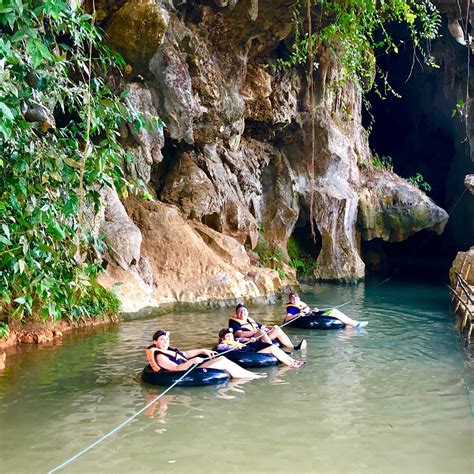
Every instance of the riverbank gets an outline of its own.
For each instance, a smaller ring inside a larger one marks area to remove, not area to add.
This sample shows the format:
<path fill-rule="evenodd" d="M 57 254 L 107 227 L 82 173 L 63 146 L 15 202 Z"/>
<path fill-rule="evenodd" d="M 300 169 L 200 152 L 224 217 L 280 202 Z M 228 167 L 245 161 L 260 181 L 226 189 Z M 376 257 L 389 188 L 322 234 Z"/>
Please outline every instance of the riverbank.
<path fill-rule="evenodd" d="M 15 347 L 21 344 L 44 344 L 51 343 L 62 338 L 66 334 L 72 331 L 87 328 L 91 328 L 118 323 L 121 318 L 117 315 L 113 315 L 95 319 L 83 319 L 71 322 L 67 321 L 57 321 L 18 323 L 10 323 L 10 331 L 9 336 L 5 339 L 0 341 L 0 371 L 4 368 L 7 355 L 14 351 Z"/>

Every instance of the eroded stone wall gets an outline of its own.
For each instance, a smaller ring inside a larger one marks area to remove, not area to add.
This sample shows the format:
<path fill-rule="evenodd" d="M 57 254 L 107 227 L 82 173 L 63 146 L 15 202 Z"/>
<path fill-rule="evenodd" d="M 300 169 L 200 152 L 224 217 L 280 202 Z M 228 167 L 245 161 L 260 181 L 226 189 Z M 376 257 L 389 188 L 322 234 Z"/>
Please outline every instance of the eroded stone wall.
<path fill-rule="evenodd" d="M 131 102 L 145 113 L 158 113 L 167 124 L 163 134 L 124 130 L 124 141 L 136 158 L 127 171 L 147 183 L 156 197 L 155 203 L 129 199 L 125 204 L 128 214 L 124 221 L 129 228 L 139 229 L 142 237 L 140 256 L 136 256 L 136 243 L 130 247 L 121 233 L 110 239 L 118 267 L 111 264 L 103 281 L 110 285 L 119 279 L 127 312 L 165 302 L 224 301 L 246 297 L 269 298 L 283 284 L 277 272 L 256 266 L 253 250 L 262 237 L 273 248 L 280 247 L 287 258 L 287 242 L 297 225 L 312 227 L 320 239 L 315 277 L 319 279 L 353 281 L 364 277 L 364 264 L 359 254 L 360 238 L 402 239 L 423 228 L 442 228 L 448 216 L 421 192 L 406 186 L 390 173 L 374 176 L 366 134 L 361 124 L 361 95 L 351 82 L 335 87 L 341 77 L 341 66 L 329 52 L 321 50 L 314 80 L 314 94 L 310 95 L 305 71 L 295 68 L 278 74 L 271 69 L 282 41 L 291 41 L 291 8 L 294 2 L 285 0 L 219 1 L 113 1 L 96 1 L 108 41 L 123 54 L 128 63 L 124 80 Z M 403 233 L 394 229 L 397 219 L 404 222 Z"/>

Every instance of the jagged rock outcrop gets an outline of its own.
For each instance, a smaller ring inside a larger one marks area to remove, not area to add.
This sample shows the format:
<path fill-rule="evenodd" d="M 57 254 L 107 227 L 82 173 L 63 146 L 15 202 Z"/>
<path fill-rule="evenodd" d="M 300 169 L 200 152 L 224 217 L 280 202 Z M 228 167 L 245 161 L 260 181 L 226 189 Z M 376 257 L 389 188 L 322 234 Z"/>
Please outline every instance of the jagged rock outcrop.
<path fill-rule="evenodd" d="M 362 181 L 362 189 L 359 195 L 359 214 L 358 223 L 363 240 L 370 240 L 378 238 L 391 242 L 399 242 L 406 239 L 414 233 L 424 229 L 431 230 L 439 234 L 443 231 L 449 216 L 444 210 L 440 208 L 417 188 L 403 179 L 387 171 L 372 168 L 370 175 L 365 176 Z"/>
<path fill-rule="evenodd" d="M 107 258 L 118 264 L 122 269 L 126 270 L 134 266 L 139 262 L 141 253 L 142 235 L 140 230 L 132 221 L 126 211 L 115 190 L 110 188 L 104 188 L 101 192 L 103 202 L 105 203 L 104 212 L 104 218 L 100 225 L 100 229 L 105 235 L 104 239 L 107 246 Z"/>
<path fill-rule="evenodd" d="M 256 267 L 252 251 L 262 237 L 272 248 L 280 247 L 283 257 L 287 257 L 287 242 L 297 228 L 314 237 L 315 278 L 351 281 L 364 278 L 364 264 L 359 253 L 360 239 L 382 238 L 396 242 L 423 228 L 442 229 L 447 215 L 418 191 L 392 175 L 378 176 L 384 181 L 376 186 L 365 171 L 361 179 L 358 167 L 370 168 L 371 159 L 366 134 L 361 123 L 361 92 L 349 81 L 337 89 L 342 70 L 335 56 L 322 49 L 312 95 L 304 71 L 296 69 L 277 73 L 271 69 L 279 43 L 291 33 L 292 26 L 288 13 L 293 0 L 186 2 L 123 1 L 113 4 L 105 0 L 98 2 L 110 44 L 119 48 L 132 68 L 128 87 L 130 99 L 142 112 L 161 115 L 167 125 L 164 134 L 124 130 L 124 141 L 136 157 L 128 172 L 151 186 L 157 197 L 156 203 L 128 199 L 125 209 L 143 238 L 140 248 L 136 239 L 114 257 L 122 268 L 110 265 L 104 282 L 122 281 L 121 291 L 127 312 L 165 302 L 224 301 L 244 297 L 270 297 L 282 283 L 274 270 Z M 123 233 L 112 244 L 118 250 Z M 403 222 L 403 230 L 396 230 L 397 222 Z"/>
<path fill-rule="evenodd" d="M 153 130 L 146 128 L 141 128 L 137 130 L 132 126 L 129 126 L 121 133 L 125 139 L 129 134 L 131 139 L 129 148 L 134 158 L 132 162 L 126 164 L 128 173 L 134 178 L 140 178 L 145 184 L 150 182 L 151 177 L 151 167 L 160 163 L 163 158 L 161 150 L 165 144 L 163 130 Z M 131 83 L 126 86 L 128 100 L 134 108 L 148 119 L 159 115 L 153 101 L 152 93 L 148 88 L 141 84 L 135 83 Z"/>
<path fill-rule="evenodd" d="M 133 66 L 133 74 L 147 73 L 150 59 L 162 43 L 169 21 L 169 12 L 154 0 L 134 0 L 125 2 L 111 17 L 106 26 L 105 30 L 107 42 L 121 53 Z M 107 12 L 99 9 L 102 15 L 106 16 Z"/>

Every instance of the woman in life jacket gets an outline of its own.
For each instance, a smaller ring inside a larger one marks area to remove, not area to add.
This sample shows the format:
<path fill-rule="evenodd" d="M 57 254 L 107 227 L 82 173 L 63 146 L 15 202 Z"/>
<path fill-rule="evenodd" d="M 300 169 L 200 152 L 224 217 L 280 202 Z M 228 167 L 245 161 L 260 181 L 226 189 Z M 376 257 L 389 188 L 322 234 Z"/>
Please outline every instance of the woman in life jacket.
<path fill-rule="evenodd" d="M 273 340 L 277 340 L 284 346 L 294 350 L 306 349 L 306 341 L 303 339 L 295 346 L 283 330 L 278 325 L 270 326 L 266 326 L 260 323 L 255 322 L 248 314 L 248 310 L 245 304 L 240 303 L 236 307 L 235 316 L 230 318 L 228 325 L 233 331 L 236 337 L 252 338 L 253 336 L 258 341 L 272 344 Z"/>
<path fill-rule="evenodd" d="M 299 368 L 306 363 L 303 361 L 294 359 L 278 347 L 272 344 L 262 343 L 266 346 L 256 351 L 252 346 L 253 343 L 258 342 L 253 338 L 239 338 L 235 341 L 233 330 L 232 328 L 223 328 L 219 333 L 219 343 L 216 349 L 220 352 L 231 350 L 240 350 L 250 352 L 254 352 L 262 354 L 271 354 L 280 362 L 292 368 Z"/>
<path fill-rule="evenodd" d="M 295 292 L 291 292 L 289 295 L 289 301 L 286 305 L 286 311 L 285 322 L 290 321 L 296 317 L 303 317 L 306 315 L 310 314 L 314 315 L 314 313 L 319 312 L 318 308 L 311 309 L 307 304 L 300 300 L 299 295 Z M 331 309 L 320 313 L 321 316 L 330 316 L 339 320 L 347 325 L 357 328 L 365 327 L 368 323 L 368 321 L 358 321 L 351 318 L 337 309 Z"/>
<path fill-rule="evenodd" d="M 179 372 L 183 372 L 189 369 L 192 365 L 198 364 L 200 368 L 211 368 L 225 371 L 233 378 L 260 378 L 264 376 L 259 374 L 253 373 L 242 368 L 224 357 L 220 357 L 206 361 L 200 356 L 211 357 L 217 356 L 217 353 L 208 349 L 198 349 L 183 351 L 169 346 L 169 331 L 157 330 L 153 336 L 154 344 L 148 347 L 146 351 L 148 361 L 153 371 L 157 372 L 162 370 Z"/>

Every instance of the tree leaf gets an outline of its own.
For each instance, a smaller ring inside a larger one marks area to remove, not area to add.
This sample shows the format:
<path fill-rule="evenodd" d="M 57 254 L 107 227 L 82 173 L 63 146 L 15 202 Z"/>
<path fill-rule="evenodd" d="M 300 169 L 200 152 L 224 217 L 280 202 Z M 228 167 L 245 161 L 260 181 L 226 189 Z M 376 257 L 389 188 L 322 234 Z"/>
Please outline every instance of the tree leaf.
<path fill-rule="evenodd" d="M 68 165 L 77 169 L 81 169 L 82 168 L 81 164 L 77 161 L 74 160 L 70 158 L 64 158 L 64 160 Z"/>
<path fill-rule="evenodd" d="M 13 121 L 14 120 L 14 116 L 11 110 L 7 105 L 2 102 L 0 102 L 0 110 L 1 110 L 4 117 L 8 119 Z"/>

